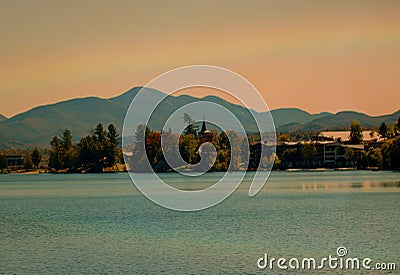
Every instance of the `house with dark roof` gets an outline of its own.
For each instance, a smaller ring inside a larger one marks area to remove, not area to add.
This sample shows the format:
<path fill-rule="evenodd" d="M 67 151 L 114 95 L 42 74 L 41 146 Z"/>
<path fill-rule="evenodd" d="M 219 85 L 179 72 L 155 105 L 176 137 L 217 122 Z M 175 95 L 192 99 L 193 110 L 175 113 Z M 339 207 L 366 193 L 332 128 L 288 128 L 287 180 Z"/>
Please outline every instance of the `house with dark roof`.
<path fill-rule="evenodd" d="M 205 142 L 211 142 L 213 139 L 213 133 L 211 131 L 207 130 L 206 123 L 204 119 L 202 125 L 201 129 L 198 133 L 198 139 L 200 144 L 204 143 Z"/>

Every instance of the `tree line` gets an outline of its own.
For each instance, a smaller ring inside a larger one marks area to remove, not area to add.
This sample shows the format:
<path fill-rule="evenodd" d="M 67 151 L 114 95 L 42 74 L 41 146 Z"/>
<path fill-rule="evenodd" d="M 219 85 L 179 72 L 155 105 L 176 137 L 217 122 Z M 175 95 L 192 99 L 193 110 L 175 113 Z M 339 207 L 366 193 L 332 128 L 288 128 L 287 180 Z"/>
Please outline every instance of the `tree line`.
<path fill-rule="evenodd" d="M 258 156 L 256 150 L 260 141 L 260 135 L 256 133 L 244 135 L 240 135 L 232 130 L 218 132 L 215 128 L 210 130 L 213 138 L 209 141 L 216 151 L 211 151 L 201 157 L 207 156 L 211 171 L 225 171 L 230 167 L 234 169 L 255 169 L 259 167 L 268 167 L 269 163 L 274 162 L 274 169 L 283 169 L 288 168 L 288 162 L 297 162 L 297 166 L 304 168 L 317 168 L 315 160 L 317 149 L 314 143 L 304 143 L 296 148 L 281 150 L 277 149 L 277 153 L 270 156 Z M 49 168 L 57 170 L 101 172 L 106 168 L 113 167 L 117 161 L 123 162 L 122 150 L 118 148 L 118 133 L 113 124 L 109 125 L 106 131 L 101 124 L 98 124 L 91 134 L 83 138 L 76 144 L 72 143 L 72 135 L 67 128 L 60 137 L 53 137 L 50 143 L 51 147 L 49 163 Z M 155 131 L 144 125 L 138 125 L 135 134 L 136 141 L 131 146 L 132 156 L 127 156 L 129 169 L 136 171 L 145 171 L 144 164 L 148 160 L 153 171 L 160 172 L 171 171 L 175 169 L 184 169 L 189 167 L 171 167 L 166 161 L 164 153 L 172 154 L 180 154 L 182 158 L 187 164 L 192 165 L 199 163 L 201 158 L 199 150 L 201 143 L 198 136 L 198 127 L 193 121 L 189 114 L 184 114 L 183 120 L 188 125 L 180 136 L 170 130 L 166 132 Z M 400 164 L 400 117 L 394 125 L 388 125 L 384 122 L 376 129 L 380 136 L 385 139 L 382 143 L 365 144 L 365 149 L 360 152 L 356 152 L 350 148 L 340 148 L 341 154 L 345 156 L 344 162 L 337 164 L 343 166 L 357 166 L 360 170 L 371 166 L 383 169 L 400 169 Z M 277 136 L 278 141 L 310 140 L 318 133 L 314 131 L 307 132 L 296 131 Z M 349 144 L 363 144 L 363 129 L 359 121 L 352 121 L 349 127 L 350 131 Z M 164 148 L 168 152 L 163 152 L 161 146 L 161 138 L 168 140 L 178 139 L 179 145 L 179 152 L 174 152 L 175 148 Z M 245 142 L 249 146 L 250 152 L 244 152 Z M 144 142 L 144 148 L 138 146 Z M 202 150 L 208 150 L 206 145 Z M 376 130 L 372 129 L 371 134 Z"/>
<path fill-rule="evenodd" d="M 113 124 L 110 124 L 106 130 L 100 122 L 95 128 L 90 135 L 84 137 L 77 143 L 73 143 L 71 131 L 67 129 L 60 136 L 56 136 L 52 138 L 50 142 L 51 148 L 48 167 L 54 171 L 58 171 L 75 172 L 79 171 L 88 172 L 102 172 L 106 168 L 113 168 L 117 162 L 122 160 L 122 153 L 118 146 L 118 135 L 117 130 Z"/>
<path fill-rule="evenodd" d="M 213 151 L 204 146 L 203 150 L 208 151 L 206 163 L 211 166 L 211 171 L 225 171 L 230 167 L 234 169 L 255 169 L 259 167 L 267 167 L 273 161 L 275 169 L 284 169 L 292 167 L 301 168 L 317 168 L 322 166 L 317 161 L 317 148 L 315 143 L 298 143 L 298 146 L 284 147 L 284 141 L 293 141 L 310 140 L 318 133 L 313 131 L 308 132 L 294 131 L 277 135 L 278 144 L 276 153 L 271 156 L 257 156 L 257 147 L 261 140 L 259 134 L 240 135 L 234 131 L 219 132 L 212 128 L 212 140 L 208 141 L 217 150 Z M 71 131 L 67 129 L 59 136 L 53 137 L 50 141 L 51 149 L 24 151 L 24 169 L 39 168 L 45 161 L 50 171 L 79 172 L 101 172 L 105 170 L 114 168 L 117 162 L 124 163 L 122 151 L 118 146 L 119 135 L 115 127 L 112 123 L 105 129 L 102 124 L 98 124 L 89 135 L 81 138 L 79 142 L 74 144 Z M 199 150 L 201 143 L 198 136 L 198 128 L 189 115 L 185 113 L 184 120 L 187 125 L 181 136 L 171 131 L 163 132 L 154 131 L 145 125 L 138 125 L 135 134 L 136 140 L 128 150 L 132 152 L 132 156 L 127 156 L 129 169 L 136 171 L 144 171 L 147 158 L 153 171 L 162 172 L 171 171 L 177 169 L 185 169 L 191 167 L 172 167 L 167 163 L 161 147 L 161 138 L 168 140 L 178 139 L 179 145 L 179 152 L 174 152 L 175 148 L 165 148 L 168 154 L 180 154 L 183 160 L 191 166 L 198 164 L 201 158 Z M 364 143 L 362 134 L 363 128 L 359 122 L 353 121 L 350 126 L 349 144 L 364 144 L 364 150 L 358 151 L 342 146 L 339 153 L 346 157 L 336 164 L 341 167 L 346 166 L 356 166 L 360 169 L 371 167 L 377 167 L 381 169 L 400 169 L 400 116 L 398 121 L 393 125 L 382 124 L 371 131 L 371 135 L 376 130 L 385 141 L 374 143 Z M 7 159 L 0 153 L 0 169 L 3 173 L 7 166 Z M 250 148 L 249 152 L 244 152 L 245 142 Z M 144 148 L 138 145 L 143 142 L 144 137 Z M 245 161 L 250 157 L 249 163 Z M 232 155 L 232 151 L 237 153 Z"/>
<path fill-rule="evenodd" d="M 135 171 L 144 172 L 148 171 L 147 158 L 150 165 L 151 169 L 157 172 L 165 172 L 178 169 L 184 169 L 190 167 L 170 167 L 165 158 L 165 155 L 173 156 L 172 159 L 177 159 L 179 154 L 186 163 L 190 165 L 194 165 L 200 162 L 200 158 L 199 149 L 201 144 L 197 136 L 197 127 L 188 120 L 189 124 L 186 128 L 182 135 L 169 131 L 162 133 L 151 129 L 147 126 L 142 124 L 137 127 L 135 134 L 136 140 L 132 147 L 132 156 L 127 158 L 127 164 L 129 169 Z M 231 145 L 229 142 L 228 135 L 232 136 L 234 141 L 235 150 L 239 148 L 239 143 L 243 138 L 238 135 L 233 131 L 223 132 L 219 133 L 215 130 L 211 130 L 212 134 L 214 138 L 210 141 L 216 150 L 216 155 L 209 154 L 202 155 L 207 157 L 204 164 L 210 165 L 212 171 L 226 171 L 230 165 L 231 159 Z M 161 138 L 165 139 L 167 143 L 173 140 L 178 140 L 179 146 L 179 152 L 176 152 L 176 148 L 166 146 L 165 151 L 162 151 L 161 142 Z M 235 159 L 232 164 L 238 167 L 240 166 L 239 160 Z M 202 149 L 207 151 L 207 145 Z M 143 149 L 141 145 L 144 142 L 145 146 Z M 211 163 L 214 158 L 215 162 Z"/>

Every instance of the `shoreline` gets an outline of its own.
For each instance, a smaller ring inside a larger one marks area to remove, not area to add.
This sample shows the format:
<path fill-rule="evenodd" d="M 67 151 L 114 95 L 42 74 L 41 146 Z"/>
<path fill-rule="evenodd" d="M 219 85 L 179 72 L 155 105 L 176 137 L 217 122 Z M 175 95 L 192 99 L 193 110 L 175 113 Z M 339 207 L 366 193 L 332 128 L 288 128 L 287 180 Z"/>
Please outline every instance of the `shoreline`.
<path fill-rule="evenodd" d="M 279 171 L 292 173 L 299 172 L 338 172 L 361 171 L 373 171 L 371 172 L 388 171 L 399 172 L 399 169 L 381 169 L 377 167 L 368 167 L 364 169 L 358 169 L 355 167 L 347 167 L 343 168 L 299 168 L 277 169 L 272 169 L 271 172 L 275 172 Z M 50 171 L 46 169 L 38 169 L 36 170 L 14 170 L 8 171 L 4 173 L 0 173 L 1 174 L 35 175 L 44 174 L 103 174 L 124 173 L 128 173 L 129 171 L 125 169 L 123 170 L 108 170 L 100 172 L 72 171 L 74 172 L 64 171 Z M 157 174 L 163 174 L 178 173 L 175 171 L 169 171 L 165 172 L 154 172 Z M 210 171 L 206 173 L 226 172 L 228 171 Z M 245 172 L 255 172 L 256 170 L 250 169 Z M 130 171 L 135 173 L 144 173 L 146 172 L 135 171 Z M 235 171 L 230 171 L 231 173 L 238 172 L 244 172 L 240 170 Z M 264 170 L 260 169 L 260 171 L 268 171 Z"/>

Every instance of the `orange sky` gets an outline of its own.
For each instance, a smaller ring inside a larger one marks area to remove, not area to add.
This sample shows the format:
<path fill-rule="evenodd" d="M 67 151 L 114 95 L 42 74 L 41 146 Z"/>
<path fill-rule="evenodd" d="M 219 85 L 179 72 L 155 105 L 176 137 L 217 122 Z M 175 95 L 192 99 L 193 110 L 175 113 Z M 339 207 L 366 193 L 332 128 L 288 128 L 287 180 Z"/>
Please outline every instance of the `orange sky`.
<path fill-rule="evenodd" d="M 400 108 L 400 1 L 241 1 L 140 1 L 11 1 L 2 0 L 0 6 L 0 113 L 8 117 L 37 106 L 76 97 L 92 96 L 111 97 L 122 93 L 132 87 L 144 85 L 154 77 L 170 69 L 195 64 L 208 64 L 228 68 L 242 75 L 252 82 L 261 93 L 271 109 L 283 107 L 298 107 L 310 112 L 354 110 L 376 115 L 394 112 Z"/>

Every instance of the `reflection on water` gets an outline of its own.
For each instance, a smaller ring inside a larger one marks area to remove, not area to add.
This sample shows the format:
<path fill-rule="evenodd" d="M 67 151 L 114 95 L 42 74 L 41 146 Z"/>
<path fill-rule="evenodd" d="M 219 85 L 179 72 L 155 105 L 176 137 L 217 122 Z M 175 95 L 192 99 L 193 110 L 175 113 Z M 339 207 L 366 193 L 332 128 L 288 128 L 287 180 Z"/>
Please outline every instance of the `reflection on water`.
<path fill-rule="evenodd" d="M 400 174 L 398 172 L 386 171 L 375 172 L 367 171 L 329 171 L 325 172 L 273 172 L 271 178 L 268 182 L 266 187 L 266 191 L 276 189 L 300 189 L 303 191 L 336 191 L 346 191 L 346 189 L 358 188 L 364 191 L 391 191 L 392 188 L 400 188 L 400 183 L 399 178 Z M 388 190 L 383 189 L 388 188 Z"/>
<path fill-rule="evenodd" d="M 330 171 L 312 172 L 305 172 L 301 171 L 297 172 L 273 171 L 267 183 L 261 192 L 290 190 L 315 191 L 333 191 L 342 189 L 341 192 L 351 188 L 372 189 L 368 191 L 383 191 L 382 188 L 400 188 L 400 183 L 399 179 L 400 173 L 396 172 L 388 171 L 373 172 L 369 171 L 338 171 L 328 170 Z M 168 184 L 178 189 L 191 191 L 204 189 L 209 187 L 216 183 L 223 175 L 223 173 L 210 173 L 204 175 L 198 179 L 186 176 L 182 176 L 178 174 L 161 174 L 160 177 Z M 238 191 L 247 191 L 247 190 L 255 173 L 248 173 Z"/>
<path fill-rule="evenodd" d="M 221 204 L 203 211 L 188 213 L 167 210 L 152 203 L 138 192 L 130 181 L 127 174 L 81 175 L 0 175 L 0 273 L 28 274 L 33 273 L 118 273 L 141 274 L 145 273 L 190 274 L 264 274 L 257 269 L 256 261 L 265 253 L 277 257 L 314 257 L 319 258 L 335 254 L 337 246 L 345 246 L 349 251 L 349 256 L 369 257 L 376 262 L 396 262 L 399 267 L 400 246 L 399 221 L 400 182 L 398 173 L 386 171 L 374 172 L 366 171 L 326 172 L 273 172 L 270 179 L 259 194 L 251 198 L 247 196 L 252 174 L 248 175 L 235 193 Z M 220 173 L 208 173 L 200 180 L 188 179 L 172 174 L 159 175 L 177 188 L 198 189 L 205 188 L 220 178 Z M 324 270 L 325 274 L 342 274 L 338 271 Z M 267 272 L 273 274 L 279 273 L 275 270 Z"/>
<path fill-rule="evenodd" d="M 316 190 L 320 189 L 331 190 L 339 189 L 358 188 L 368 189 L 375 188 L 400 188 L 400 181 L 386 182 L 376 182 L 372 183 L 368 181 L 364 181 L 366 182 L 353 182 L 343 183 L 337 184 L 339 183 L 327 183 L 329 182 L 321 183 L 308 183 L 308 184 L 303 182 L 301 187 L 303 191 L 310 190 Z M 295 185 L 293 188 L 296 189 Z"/>

